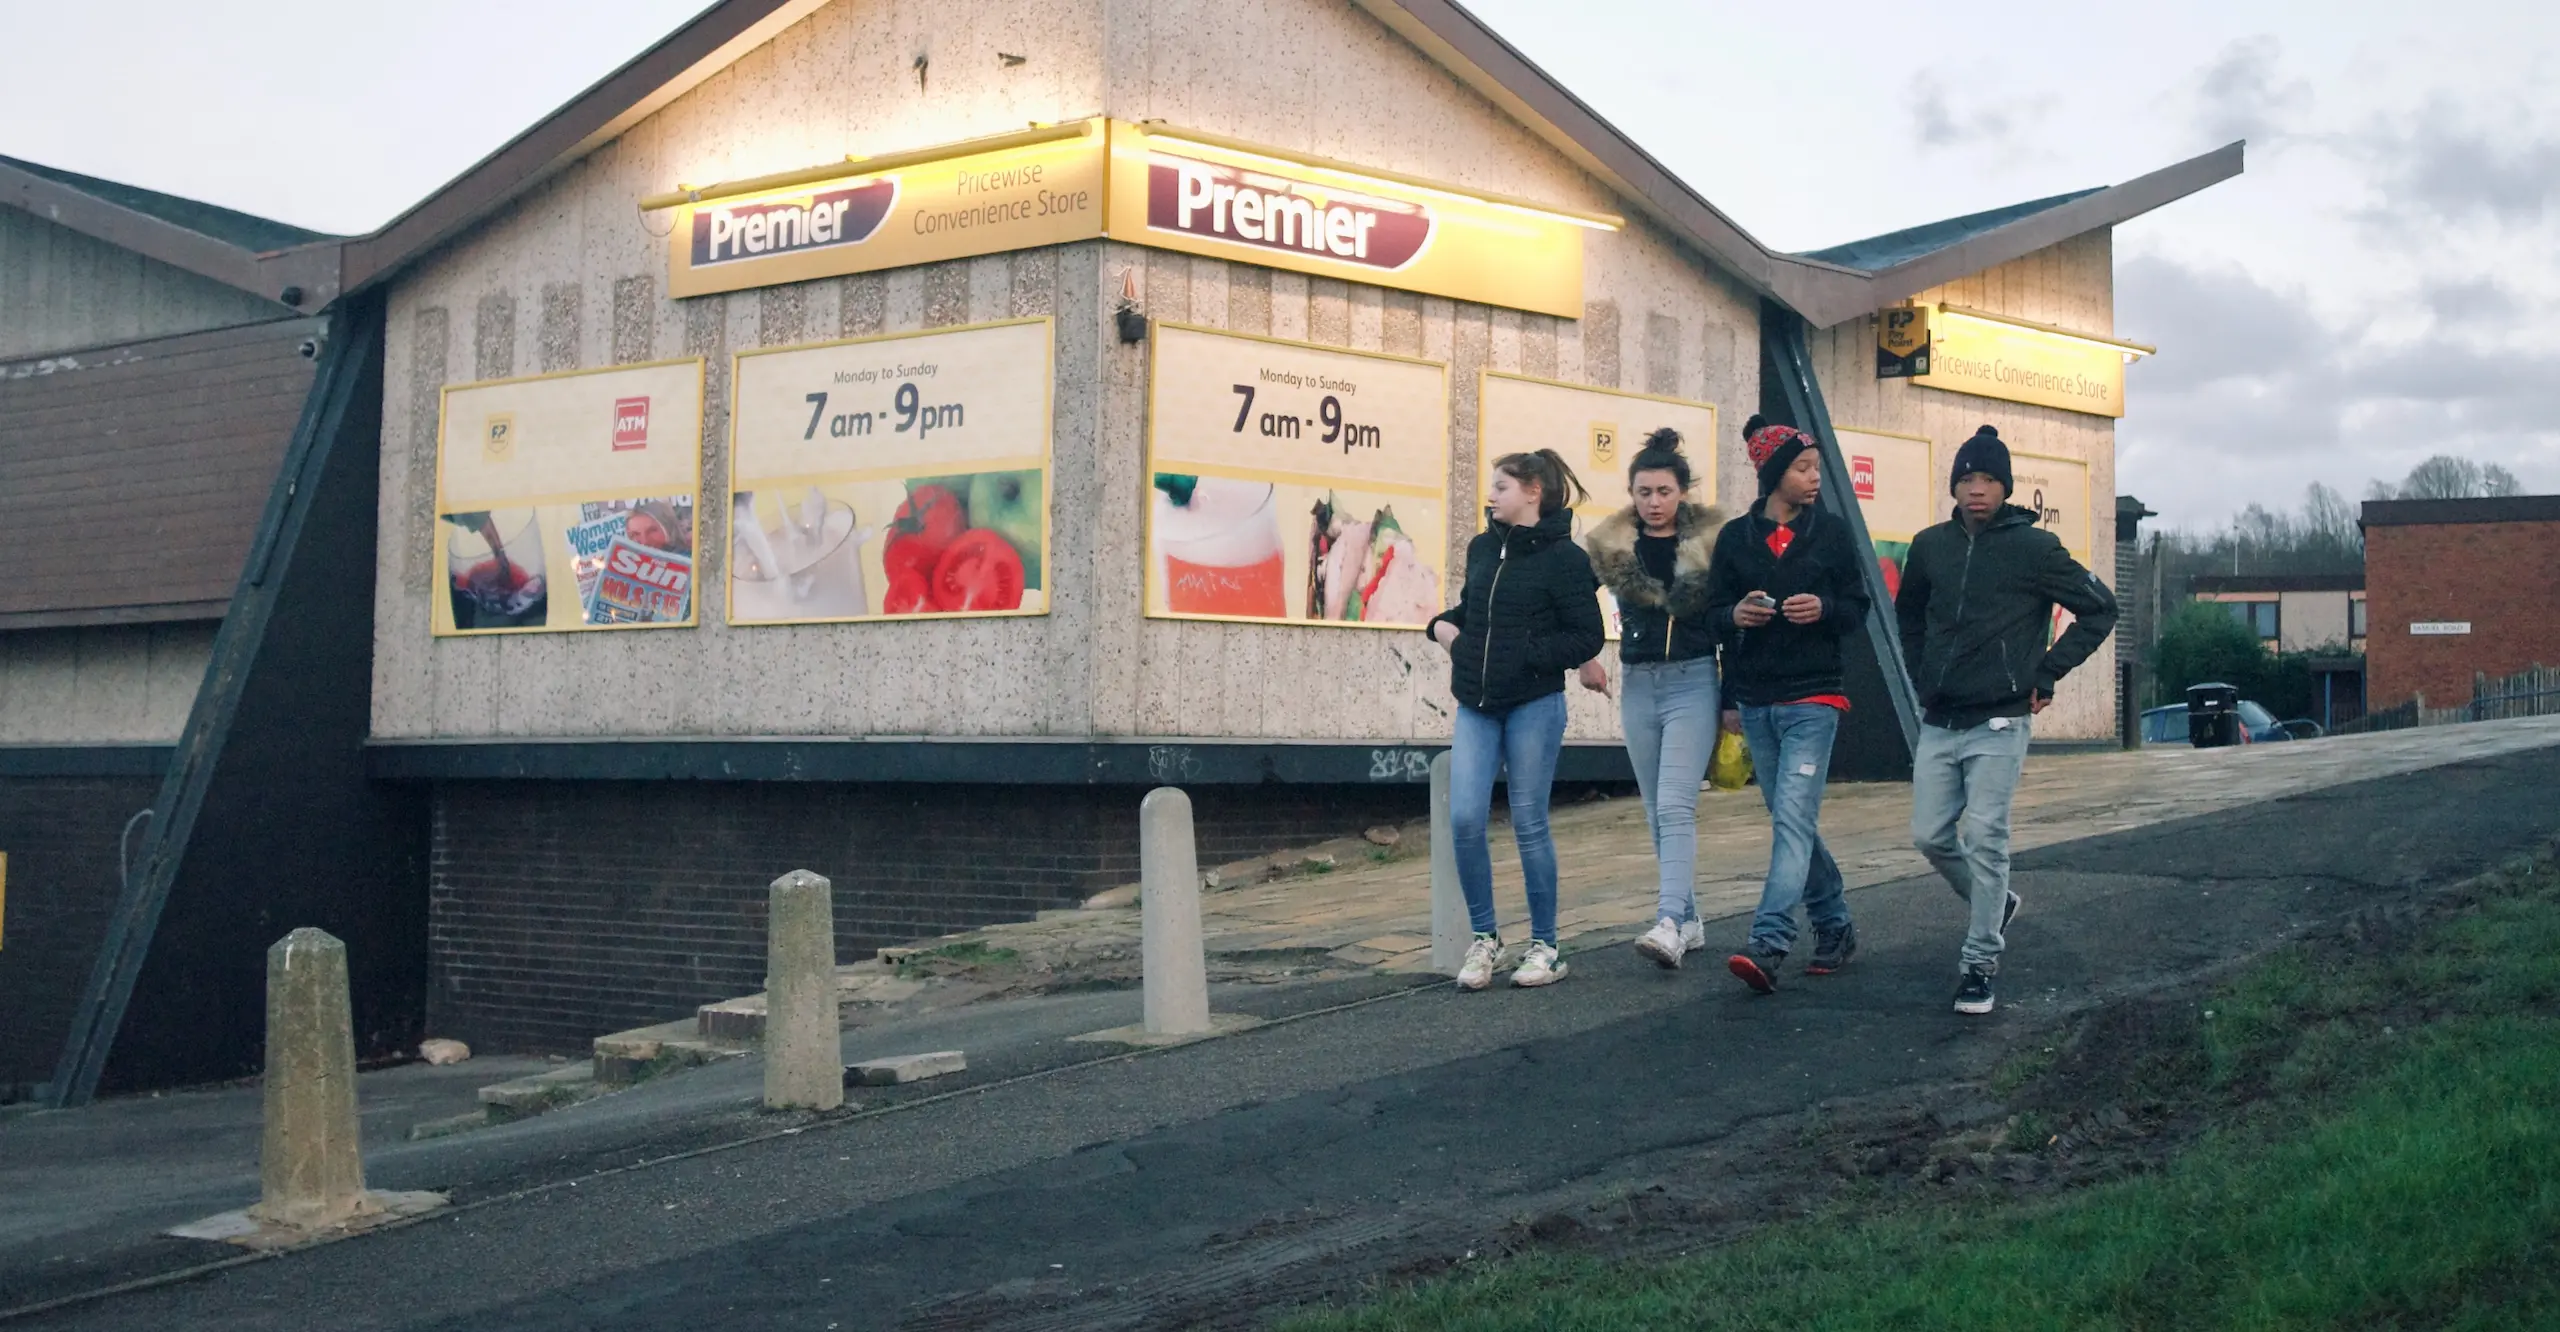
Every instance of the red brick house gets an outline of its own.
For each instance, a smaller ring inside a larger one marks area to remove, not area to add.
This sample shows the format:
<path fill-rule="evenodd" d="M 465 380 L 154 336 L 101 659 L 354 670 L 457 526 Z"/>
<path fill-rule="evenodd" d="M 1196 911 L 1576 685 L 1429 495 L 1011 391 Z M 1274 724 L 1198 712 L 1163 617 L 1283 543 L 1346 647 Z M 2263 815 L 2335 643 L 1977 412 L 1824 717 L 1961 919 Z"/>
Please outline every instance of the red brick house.
<path fill-rule="evenodd" d="M 2368 698 L 2375 707 L 2392 706 L 2421 694 L 2429 707 L 2451 707 L 2470 701 L 2475 673 L 2504 676 L 2534 665 L 2560 666 L 2560 495 L 2447 500 L 2369 501 L 2361 509 L 2366 548 Z"/>

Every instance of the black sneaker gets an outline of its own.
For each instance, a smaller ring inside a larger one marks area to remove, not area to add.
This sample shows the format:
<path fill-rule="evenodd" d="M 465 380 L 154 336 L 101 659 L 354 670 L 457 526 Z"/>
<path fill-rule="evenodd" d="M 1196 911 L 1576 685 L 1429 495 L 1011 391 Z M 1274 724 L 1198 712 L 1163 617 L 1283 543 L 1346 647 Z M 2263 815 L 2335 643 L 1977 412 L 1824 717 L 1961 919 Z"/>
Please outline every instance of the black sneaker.
<path fill-rule="evenodd" d="M 1758 994 L 1771 994 L 1776 991 L 1779 968 L 1785 957 L 1785 953 L 1754 948 L 1751 952 L 1731 955 L 1727 964 L 1730 972 Z"/>
<path fill-rule="evenodd" d="M 1835 932 L 1817 931 L 1815 952 L 1805 968 L 1807 975 L 1829 975 L 1841 970 L 1851 959 L 1857 950 L 1857 939 L 1854 924 L 1849 924 Z"/>
<path fill-rule="evenodd" d="M 2011 924 L 2019 913 L 2023 905 L 2022 900 L 2013 890 L 2006 894 L 2001 926 L 2002 933 L 2005 936 Z"/>
<path fill-rule="evenodd" d="M 1954 1011 L 1965 1014 L 1977 1015 L 1990 1013 L 1995 1008 L 1991 976 L 1985 972 L 1969 969 L 1964 974 L 1953 1003 Z"/>

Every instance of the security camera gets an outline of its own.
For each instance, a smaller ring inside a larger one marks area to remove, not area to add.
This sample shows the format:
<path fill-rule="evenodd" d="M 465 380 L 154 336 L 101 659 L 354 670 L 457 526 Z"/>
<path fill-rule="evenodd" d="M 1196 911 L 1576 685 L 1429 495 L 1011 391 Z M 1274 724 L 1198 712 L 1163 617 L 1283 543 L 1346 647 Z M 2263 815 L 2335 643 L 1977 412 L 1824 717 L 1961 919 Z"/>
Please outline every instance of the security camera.
<path fill-rule="evenodd" d="M 315 360 L 320 353 L 323 344 L 321 338 L 315 336 L 305 338 L 299 343 L 298 350 L 301 356 L 306 359 Z"/>

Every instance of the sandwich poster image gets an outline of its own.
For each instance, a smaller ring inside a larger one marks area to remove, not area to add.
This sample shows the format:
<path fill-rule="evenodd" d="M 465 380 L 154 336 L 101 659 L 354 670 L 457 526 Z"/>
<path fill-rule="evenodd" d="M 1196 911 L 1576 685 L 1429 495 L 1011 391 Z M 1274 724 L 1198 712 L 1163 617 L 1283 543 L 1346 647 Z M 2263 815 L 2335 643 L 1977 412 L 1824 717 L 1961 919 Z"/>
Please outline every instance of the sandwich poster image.
<path fill-rule="evenodd" d="M 453 386 L 444 393 L 439 439 L 435 551 L 440 590 L 431 599 L 432 632 L 440 636 L 690 625 L 698 621 L 694 573 L 701 420 L 702 361 L 692 360 Z"/>
<path fill-rule="evenodd" d="M 1152 333 L 1147 505 L 1147 614 L 1157 617 L 1385 628 L 1416 628 L 1444 608 L 1442 563 L 1447 533 L 1447 405 L 1445 368 L 1436 363 L 1158 323 Z"/>
<path fill-rule="evenodd" d="M 1048 609 L 1049 467 L 1052 322 L 1039 318 L 936 331 L 757 351 L 736 358 L 728 610 L 733 625 L 782 624 L 890 618 L 1042 614 Z"/>

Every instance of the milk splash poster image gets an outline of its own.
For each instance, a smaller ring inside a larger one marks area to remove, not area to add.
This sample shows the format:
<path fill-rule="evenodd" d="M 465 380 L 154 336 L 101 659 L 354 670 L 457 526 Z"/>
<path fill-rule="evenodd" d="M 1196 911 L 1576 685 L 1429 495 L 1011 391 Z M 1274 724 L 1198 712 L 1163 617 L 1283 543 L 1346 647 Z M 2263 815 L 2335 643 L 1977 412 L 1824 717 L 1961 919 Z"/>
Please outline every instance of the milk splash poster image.
<path fill-rule="evenodd" d="M 1445 371 L 1433 363 L 1159 323 L 1152 333 L 1148 514 L 1148 615 L 1163 617 L 1410 628 L 1423 624 L 1444 606 L 1442 569 L 1447 543 Z"/>
<path fill-rule="evenodd" d="M 738 357 L 733 425 L 729 618 L 732 624 L 778 624 L 897 617 L 1040 614 L 1047 610 L 1050 320 L 1029 319 L 964 328 L 750 352 Z"/>
<path fill-rule="evenodd" d="M 701 361 L 684 361 L 457 386 L 446 390 L 439 442 L 435 547 L 439 593 L 431 598 L 433 632 L 448 635 L 678 626 L 697 623 L 694 574 L 700 447 Z"/>

